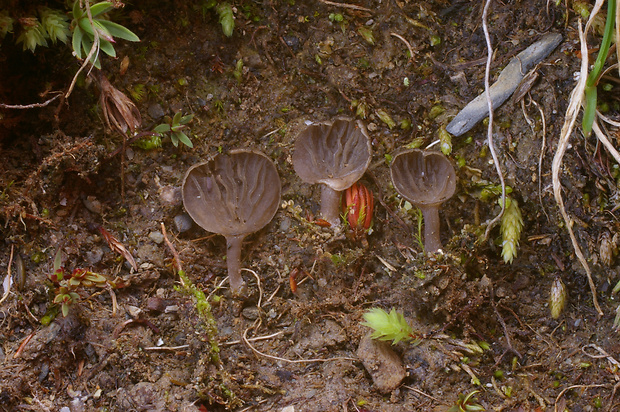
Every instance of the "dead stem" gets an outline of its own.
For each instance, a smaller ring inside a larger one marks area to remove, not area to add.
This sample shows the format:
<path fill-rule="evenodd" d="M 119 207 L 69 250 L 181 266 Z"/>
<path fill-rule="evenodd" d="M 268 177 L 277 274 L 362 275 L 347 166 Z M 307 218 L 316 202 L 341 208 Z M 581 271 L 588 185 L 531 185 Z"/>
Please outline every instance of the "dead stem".
<path fill-rule="evenodd" d="M 562 412 L 557 407 L 558 404 L 563 395 L 568 391 L 572 389 L 581 388 L 587 389 L 591 388 L 606 387 L 610 386 L 607 384 L 593 384 L 591 385 L 572 385 L 562 390 L 558 396 L 556 398 L 554 408 L 554 412 Z"/>
<path fill-rule="evenodd" d="M 413 61 L 414 56 L 414 52 L 411 45 L 410 44 L 405 38 L 398 34 L 393 32 L 391 32 L 390 35 L 395 37 L 401 40 L 407 47 L 409 51 L 410 55 L 410 61 Z"/>
<path fill-rule="evenodd" d="M 593 304 L 597 311 L 599 317 L 603 317 L 603 312 L 598 302 L 595 286 L 589 266 L 582 252 L 575 235 L 572 229 L 573 221 L 568 215 L 565 208 L 561 191 L 562 187 L 559 176 L 562 163 L 563 157 L 567 150 L 570 138 L 583 98 L 587 78 L 588 64 L 588 51 L 584 31 L 582 30 L 581 19 L 578 24 L 582 58 L 580 75 L 577 83 L 571 94 L 571 98 L 565 114 L 565 119 L 557 147 L 552 164 L 552 177 L 554 196 L 569 234 L 575 253 L 586 273 L 593 300 Z"/>
<path fill-rule="evenodd" d="M 173 256 L 173 264 L 177 273 L 181 272 L 183 271 L 179 255 L 173 245 L 168 238 L 166 229 L 163 221 L 161 224 L 162 232 L 166 244 L 170 250 Z M 187 286 L 180 276 L 180 282 L 183 287 L 187 289 Z"/>
<path fill-rule="evenodd" d="M 365 11 L 371 13 L 372 13 L 372 10 L 364 7 L 352 4 L 334 2 L 326 0 L 318 0 L 322 3 L 328 5 L 340 7 L 347 8 L 354 10 Z"/>
<path fill-rule="evenodd" d="M 88 65 L 94 55 L 99 52 L 100 47 L 100 38 L 97 30 L 94 30 L 94 35 L 93 44 L 89 53 L 86 57 L 78 70 L 74 76 L 67 92 L 64 97 L 66 99 L 70 96 L 73 90 L 78 79 L 79 75 Z M 94 24 L 91 11 L 89 2 L 80 0 L 80 7 L 83 3 L 86 10 L 88 19 L 92 27 L 94 27 Z M 88 75 L 94 66 L 91 65 Z"/>
<path fill-rule="evenodd" d="M 443 402 L 442 401 L 418 389 L 411 387 L 412 386 L 403 385 L 403 387 L 412 391 L 420 395 L 424 396 L 441 404 Z"/>
<path fill-rule="evenodd" d="M 488 10 L 490 6 L 491 0 L 486 0 L 482 18 L 483 29 L 488 51 L 486 65 L 484 82 L 485 86 L 485 95 L 487 102 L 489 115 L 489 119 L 487 131 L 487 143 L 495 165 L 500 181 L 502 190 L 501 203 L 501 211 L 494 219 L 489 222 L 485 232 L 484 239 L 488 239 L 490 232 L 503 216 L 505 209 L 506 188 L 501 168 L 497 156 L 494 145 L 493 136 L 493 106 L 490 93 L 490 74 L 493 52 L 487 21 L 488 15 Z"/>
<path fill-rule="evenodd" d="M 250 269 L 245 268 L 241 268 L 242 271 L 246 271 L 251 273 L 252 274 L 253 274 L 257 281 L 257 285 L 259 290 L 259 297 L 258 301 L 257 306 L 260 309 L 262 305 L 263 292 L 259 275 L 254 271 Z"/>
<path fill-rule="evenodd" d="M 0 108 L 9 109 L 28 109 L 35 108 L 44 107 L 48 105 L 53 101 L 57 99 L 62 95 L 60 93 L 52 98 L 49 99 L 44 102 L 40 103 L 36 103 L 25 105 L 12 105 L 1 103 L 0 104 Z"/>
<path fill-rule="evenodd" d="M 1 299 L 0 298 L 0 303 L 2 303 L 9 296 L 10 290 L 12 284 L 11 269 L 14 253 L 14 245 L 11 245 L 11 249 L 10 256 L 7 269 L 7 276 L 6 276 L 4 281 L 3 282 L 4 293 Z"/>
<path fill-rule="evenodd" d="M 265 353 L 260 351 L 253 346 L 252 345 L 247 337 L 247 333 L 250 328 L 246 328 L 244 332 L 242 338 L 245 344 L 256 354 L 263 357 L 279 361 L 290 363 L 302 363 L 325 362 L 337 360 L 347 360 L 358 361 L 358 358 L 342 357 L 337 357 L 326 359 L 319 358 L 307 359 L 292 360 L 271 355 Z"/>
<path fill-rule="evenodd" d="M 521 354 L 513 347 L 509 332 L 507 326 L 496 305 L 494 297 L 494 290 L 492 286 L 490 289 L 490 299 L 494 312 L 500 323 L 503 329 L 505 338 L 506 338 L 506 342 L 508 349 L 502 354 L 502 358 L 506 353 L 511 352 L 515 354 L 520 359 L 522 358 Z"/>

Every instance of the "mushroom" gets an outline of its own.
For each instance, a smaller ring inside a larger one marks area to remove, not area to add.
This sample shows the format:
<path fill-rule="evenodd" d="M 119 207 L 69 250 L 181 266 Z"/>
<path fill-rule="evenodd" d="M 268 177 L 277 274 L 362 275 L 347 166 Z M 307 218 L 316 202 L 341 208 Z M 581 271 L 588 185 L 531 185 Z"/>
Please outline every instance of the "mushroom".
<path fill-rule="evenodd" d="M 371 157 L 370 138 L 366 129 L 362 122 L 346 118 L 336 118 L 335 120 L 310 125 L 297 136 L 292 160 L 295 171 L 304 182 L 311 184 L 322 183 L 321 192 L 321 216 L 334 227 L 340 227 L 340 218 L 341 192 L 348 188 L 361 178 L 370 163 Z"/>
<path fill-rule="evenodd" d="M 280 200 L 281 183 L 275 165 L 268 157 L 257 151 L 243 149 L 231 150 L 229 155 L 218 155 L 212 160 L 192 166 L 187 172 L 183 181 L 182 192 L 184 206 L 194 221 L 207 231 L 223 235 L 227 241 L 227 263 L 230 287 L 234 295 L 240 295 L 245 282 L 240 275 L 240 258 L 242 241 L 249 234 L 259 230 L 272 220 L 279 206 Z"/>
<path fill-rule="evenodd" d="M 393 184 L 396 189 L 402 196 L 421 209 L 425 223 L 424 234 L 424 247 L 427 252 L 435 252 L 441 248 L 439 210 L 441 204 L 450 198 L 454 194 L 456 186 L 456 172 L 447 157 L 438 152 L 413 149 L 401 152 L 394 157 L 390 170 Z"/>

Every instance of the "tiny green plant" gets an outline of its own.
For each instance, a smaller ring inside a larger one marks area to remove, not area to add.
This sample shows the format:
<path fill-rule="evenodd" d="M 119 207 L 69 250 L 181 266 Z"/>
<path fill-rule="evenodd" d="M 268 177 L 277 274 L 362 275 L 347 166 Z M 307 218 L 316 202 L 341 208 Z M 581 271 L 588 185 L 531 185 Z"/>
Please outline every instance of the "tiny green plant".
<path fill-rule="evenodd" d="M 172 142 L 175 147 L 178 147 L 179 142 L 184 143 L 188 148 L 193 148 L 193 144 L 188 136 L 183 131 L 188 127 L 187 124 L 193 119 L 194 115 L 192 114 L 183 116 L 181 112 L 177 112 L 173 118 L 166 117 L 166 122 L 154 127 L 153 132 L 157 133 L 160 137 L 164 134 L 169 133 Z"/>
<path fill-rule="evenodd" d="M 485 411 L 485 408 L 477 403 L 476 404 L 477 400 L 474 395 L 480 391 L 475 390 L 466 395 L 464 394 L 458 394 L 458 399 L 454 405 L 449 408 L 447 412 L 472 412 Z"/>
<path fill-rule="evenodd" d="M 208 0 L 202 4 L 203 16 L 206 14 L 206 10 L 214 8 L 219 17 L 219 21 L 221 25 L 223 33 L 228 37 L 231 37 L 233 33 L 235 24 L 235 20 L 232 7 L 230 3 L 226 2 L 218 2 L 218 0 Z"/>
<path fill-rule="evenodd" d="M 362 325 L 370 327 L 373 331 L 371 338 L 383 341 L 392 341 L 393 346 L 401 341 L 406 342 L 411 342 L 415 345 L 420 344 L 420 339 L 414 332 L 405 319 L 403 314 L 392 308 L 389 313 L 380 308 L 371 308 L 365 312 L 363 316 L 365 321 Z"/>
<path fill-rule="evenodd" d="M 81 288 L 92 287 L 98 287 L 102 288 L 109 287 L 116 288 L 116 284 L 104 276 L 81 268 L 75 268 L 72 272 L 68 272 L 62 265 L 62 254 L 60 248 L 55 256 L 53 273 L 48 274 L 48 278 L 55 287 L 53 303 L 60 306 L 63 316 L 67 316 L 71 307 L 79 301 L 80 297 L 78 293 Z"/>
<path fill-rule="evenodd" d="M 602 42 L 594 65 L 586 80 L 585 93 L 585 102 L 582 123 L 582 128 L 584 135 L 589 136 L 591 132 L 596 114 L 597 98 L 597 85 L 603 69 L 614 34 L 614 30 L 616 11 L 616 0 L 609 0 L 607 17 Z"/>
<path fill-rule="evenodd" d="M 506 195 L 506 207 L 501 222 L 502 246 L 502 256 L 506 264 L 507 263 L 512 263 L 515 256 L 516 256 L 523 227 L 523 221 L 521 212 L 516 201 Z M 499 201 L 501 206 L 501 198 Z"/>
<path fill-rule="evenodd" d="M 73 6 L 72 16 L 73 18 L 71 25 L 73 31 L 72 42 L 73 51 L 78 59 L 89 58 L 91 63 L 100 70 L 101 66 L 99 58 L 99 51 L 103 51 L 106 54 L 112 57 L 116 57 L 116 52 L 113 45 L 115 38 L 118 38 L 134 42 L 140 41 L 139 37 L 130 30 L 123 26 L 103 18 L 105 14 L 115 8 L 114 3 L 105 1 L 97 3 L 91 6 L 85 3 L 85 8 L 81 8 L 81 0 L 76 0 Z M 90 8 L 90 18 L 88 12 L 86 8 Z"/>
<path fill-rule="evenodd" d="M 59 41 L 63 43 L 67 43 L 70 33 L 68 19 L 60 10 L 55 10 L 45 7 L 38 8 L 38 16 L 28 16 L 17 19 L 20 26 L 19 34 L 16 39 L 17 44 L 21 43 L 23 46 L 23 50 L 29 50 L 34 52 L 37 46 L 48 46 L 47 39 L 51 40 L 54 45 Z M 13 31 L 13 19 L 4 11 L 0 11 L 0 39 L 4 38 L 6 34 Z"/>

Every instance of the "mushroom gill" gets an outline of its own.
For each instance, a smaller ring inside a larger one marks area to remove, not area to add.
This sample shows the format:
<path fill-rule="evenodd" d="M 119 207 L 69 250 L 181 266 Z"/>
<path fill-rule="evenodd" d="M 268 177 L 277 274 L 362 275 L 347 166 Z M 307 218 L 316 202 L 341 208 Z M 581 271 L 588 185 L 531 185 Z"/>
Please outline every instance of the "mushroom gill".
<path fill-rule="evenodd" d="M 297 136 L 294 153 L 292 159 L 294 168 L 299 177 L 305 182 L 311 184 L 321 183 L 321 216 L 334 227 L 340 227 L 340 201 L 341 193 L 359 180 L 366 170 L 371 160 L 371 151 L 370 138 L 366 129 L 361 121 L 347 118 L 336 118 L 334 120 L 310 125 Z"/>
<path fill-rule="evenodd" d="M 456 184 L 456 172 L 447 157 L 438 152 L 413 149 L 398 153 L 394 158 L 390 168 L 391 178 L 395 188 L 402 196 L 421 209 L 424 220 L 424 247 L 427 252 L 435 252 L 441 248 L 439 211 L 440 205 L 454 195 Z"/>
<path fill-rule="evenodd" d="M 230 286 L 233 294 L 240 295 L 244 284 L 240 271 L 240 258 L 242 241 L 249 234 L 259 230 L 272 220 L 278 208 L 280 201 L 281 184 L 275 165 L 268 157 L 257 151 L 245 149 L 232 150 L 228 155 L 218 155 L 212 160 L 192 166 L 185 175 L 182 188 L 183 202 L 188 213 L 197 224 L 207 231 L 223 235 L 227 241 L 227 262 Z"/>

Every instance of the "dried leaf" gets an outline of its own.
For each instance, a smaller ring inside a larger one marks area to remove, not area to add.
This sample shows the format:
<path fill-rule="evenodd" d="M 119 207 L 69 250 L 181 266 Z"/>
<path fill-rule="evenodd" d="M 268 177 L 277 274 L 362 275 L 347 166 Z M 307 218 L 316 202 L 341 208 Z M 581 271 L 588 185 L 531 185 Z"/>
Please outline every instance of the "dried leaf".
<path fill-rule="evenodd" d="M 137 265 L 134 259 L 129 251 L 125 247 L 125 246 L 106 230 L 100 226 L 99 230 L 107 242 L 110 248 L 123 256 L 130 264 L 135 271 L 137 271 Z"/>

